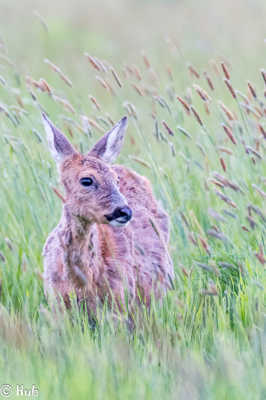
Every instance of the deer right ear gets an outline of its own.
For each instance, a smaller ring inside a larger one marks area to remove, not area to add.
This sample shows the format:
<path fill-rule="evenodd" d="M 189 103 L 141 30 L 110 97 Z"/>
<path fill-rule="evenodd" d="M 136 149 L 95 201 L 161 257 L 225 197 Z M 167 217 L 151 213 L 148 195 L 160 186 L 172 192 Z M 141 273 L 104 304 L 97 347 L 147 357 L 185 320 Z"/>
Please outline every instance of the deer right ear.
<path fill-rule="evenodd" d="M 124 117 L 108 132 L 96 143 L 89 153 L 89 155 L 97 157 L 108 163 L 112 163 L 118 155 L 121 149 L 127 125 L 127 119 L 128 118 Z"/>
<path fill-rule="evenodd" d="M 76 152 L 75 150 L 64 135 L 64 134 L 59 131 L 48 118 L 46 114 L 42 112 L 42 118 L 47 137 L 47 141 L 51 152 L 55 160 L 59 163 L 63 161 L 66 157 L 68 157 Z"/>

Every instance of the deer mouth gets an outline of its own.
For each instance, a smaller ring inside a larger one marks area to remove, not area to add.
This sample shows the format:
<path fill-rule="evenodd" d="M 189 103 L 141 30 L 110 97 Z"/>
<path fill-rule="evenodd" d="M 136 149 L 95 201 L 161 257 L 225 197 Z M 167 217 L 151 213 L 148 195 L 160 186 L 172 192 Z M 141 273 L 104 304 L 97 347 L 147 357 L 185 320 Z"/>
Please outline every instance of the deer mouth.
<path fill-rule="evenodd" d="M 105 216 L 106 220 L 108 221 L 110 225 L 115 226 L 122 226 L 126 224 L 131 220 L 132 216 L 132 210 L 127 206 L 120 208 L 116 208 L 113 213 L 106 215 Z"/>

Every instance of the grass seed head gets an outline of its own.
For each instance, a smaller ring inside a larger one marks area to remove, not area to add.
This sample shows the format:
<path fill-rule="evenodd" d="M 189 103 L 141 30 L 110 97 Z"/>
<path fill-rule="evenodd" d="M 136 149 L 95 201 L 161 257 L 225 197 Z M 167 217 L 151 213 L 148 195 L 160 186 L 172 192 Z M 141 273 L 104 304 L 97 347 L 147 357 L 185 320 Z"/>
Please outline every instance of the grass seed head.
<path fill-rule="evenodd" d="M 231 84 L 231 83 L 228 79 L 224 79 L 224 81 L 231 94 L 234 99 L 236 99 L 237 95 L 236 97 L 236 93 L 234 89 Z"/>
<path fill-rule="evenodd" d="M 182 98 L 179 96 L 177 96 L 178 101 L 181 103 L 188 115 L 189 113 L 190 115 L 190 107 L 186 101 Z"/>
<path fill-rule="evenodd" d="M 172 130 L 169 126 L 166 121 L 163 120 L 162 123 L 166 130 L 169 135 L 174 136 L 174 134 Z"/>
<path fill-rule="evenodd" d="M 89 96 L 89 97 L 91 101 L 94 105 L 98 111 L 101 111 L 101 108 L 99 104 L 95 98 L 96 97 L 94 97 L 90 95 Z"/>
<path fill-rule="evenodd" d="M 203 127 L 204 125 L 198 113 L 194 107 L 195 106 L 191 106 L 190 108 L 197 121 L 200 125 L 201 126 Z"/>
<path fill-rule="evenodd" d="M 214 85 L 210 77 L 206 71 L 205 70 L 204 75 L 206 80 L 209 87 L 213 92 L 215 88 L 214 89 Z"/>
<path fill-rule="evenodd" d="M 234 115 L 225 104 L 221 101 L 218 102 L 218 103 L 221 109 L 222 109 L 229 121 L 233 121 L 237 119 L 236 118 Z"/>
<path fill-rule="evenodd" d="M 261 69 L 261 74 L 265 84 L 266 86 L 266 70 L 265 69 Z"/>
<path fill-rule="evenodd" d="M 226 80 L 230 80 L 230 76 L 228 68 L 226 64 L 224 63 L 226 62 L 222 62 L 221 65 L 224 75 Z"/>
<path fill-rule="evenodd" d="M 111 72 L 115 80 L 115 81 L 120 89 L 121 87 L 122 89 L 122 84 L 120 79 L 117 73 L 113 67 L 110 67 Z"/>
<path fill-rule="evenodd" d="M 236 145 L 237 143 L 237 142 L 234 136 L 232 131 L 227 125 L 223 124 L 222 125 L 222 126 L 226 134 L 233 144 Z"/>
<path fill-rule="evenodd" d="M 100 64 L 97 59 L 91 56 L 88 53 L 84 53 L 84 55 L 88 60 L 93 67 L 95 69 L 100 72 L 101 70 L 102 72 L 102 68 Z"/>
<path fill-rule="evenodd" d="M 256 92 L 254 88 L 250 82 L 248 82 L 248 88 L 250 92 L 250 93 L 255 100 L 257 97 L 257 96 Z"/>
<path fill-rule="evenodd" d="M 187 68 L 188 68 L 189 71 L 192 76 L 198 79 L 200 78 L 200 74 L 198 72 L 192 64 L 188 64 Z"/>

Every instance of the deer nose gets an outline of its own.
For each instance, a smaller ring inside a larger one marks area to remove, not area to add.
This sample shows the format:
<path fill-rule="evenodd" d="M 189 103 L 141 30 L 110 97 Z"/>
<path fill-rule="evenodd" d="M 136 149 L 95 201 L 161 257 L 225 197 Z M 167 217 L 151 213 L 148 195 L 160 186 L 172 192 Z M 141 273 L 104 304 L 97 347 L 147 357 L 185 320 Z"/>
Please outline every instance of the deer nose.
<path fill-rule="evenodd" d="M 132 210 L 127 206 L 125 206 L 121 208 L 116 208 L 112 214 L 106 215 L 105 216 L 109 223 L 110 222 L 114 221 L 120 224 L 124 224 L 128 222 L 132 217 Z"/>

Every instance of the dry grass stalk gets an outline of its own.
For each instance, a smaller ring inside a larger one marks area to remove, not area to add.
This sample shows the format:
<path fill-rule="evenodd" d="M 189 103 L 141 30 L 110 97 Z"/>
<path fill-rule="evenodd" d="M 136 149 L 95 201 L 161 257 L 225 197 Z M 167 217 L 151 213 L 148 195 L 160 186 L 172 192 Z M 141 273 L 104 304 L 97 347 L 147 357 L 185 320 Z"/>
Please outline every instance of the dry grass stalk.
<path fill-rule="evenodd" d="M 52 90 L 50 86 L 48 85 L 47 81 L 42 78 L 40 78 L 39 82 L 43 89 L 45 89 L 42 91 L 46 91 L 49 95 L 52 95 Z"/>
<path fill-rule="evenodd" d="M 115 122 L 114 121 L 109 114 L 106 114 L 106 117 L 109 122 L 111 126 L 115 125 Z"/>
<path fill-rule="evenodd" d="M 147 168 L 151 169 L 150 163 L 149 165 L 146 161 L 145 161 L 141 159 L 138 157 L 131 155 L 130 155 L 127 157 L 134 161 Z"/>
<path fill-rule="evenodd" d="M 42 78 L 38 79 L 40 80 L 38 81 L 29 76 L 25 76 L 27 77 L 25 79 L 27 84 L 33 87 L 42 91 L 42 92 L 46 92 L 50 95 L 52 95 L 52 90 L 51 88 L 46 81 Z"/>
<path fill-rule="evenodd" d="M 223 124 L 222 125 L 222 126 L 226 134 L 233 144 L 236 145 L 237 143 L 232 131 L 227 125 Z"/>
<path fill-rule="evenodd" d="M 134 83 L 131 84 L 132 86 L 139 95 L 143 97 L 144 95 L 143 91 Z"/>
<path fill-rule="evenodd" d="M 252 230 L 253 229 L 257 226 L 255 225 L 257 225 L 253 218 L 251 216 L 247 216 L 246 218 L 248 221 Z"/>
<path fill-rule="evenodd" d="M 200 126 L 204 126 L 204 125 L 198 113 L 194 107 L 195 106 L 191 106 L 190 108 L 197 121 L 200 125 Z"/>
<path fill-rule="evenodd" d="M 118 75 L 113 67 L 110 67 L 111 72 L 119 88 L 122 88 L 122 84 L 120 79 Z"/>
<path fill-rule="evenodd" d="M 221 182 L 216 180 L 212 178 L 208 180 L 210 182 L 216 185 L 217 186 L 221 187 L 219 188 L 224 188 L 224 186 Z"/>
<path fill-rule="evenodd" d="M 182 271 L 185 277 L 186 276 L 188 279 L 189 275 L 184 267 L 182 267 Z"/>
<path fill-rule="evenodd" d="M 199 236 L 199 239 L 202 246 L 209 256 L 211 254 L 209 246 L 207 242 L 203 237 Z"/>
<path fill-rule="evenodd" d="M 95 58 L 91 56 L 87 53 L 84 53 L 84 55 L 88 60 L 93 67 L 95 69 L 100 72 L 101 70 L 102 72 L 102 67 L 98 60 Z"/>
<path fill-rule="evenodd" d="M 3 253 L 1 251 L 0 254 L 0 261 L 4 263 L 6 262 L 6 259 Z"/>
<path fill-rule="evenodd" d="M 200 75 L 195 68 L 195 67 L 190 64 L 189 63 L 187 67 L 192 76 L 197 78 L 198 80 L 200 77 Z"/>
<path fill-rule="evenodd" d="M 264 198 L 266 198 L 266 193 L 260 188 L 255 184 L 252 184 L 252 187 Z"/>
<path fill-rule="evenodd" d="M 211 236 L 224 242 L 227 242 L 228 240 L 228 239 L 224 233 L 223 235 L 223 233 L 216 229 L 210 229 L 207 231 L 207 235 Z"/>
<path fill-rule="evenodd" d="M 266 139 L 266 132 L 262 125 L 259 123 L 258 126 L 259 131 L 260 131 L 265 139 Z"/>
<path fill-rule="evenodd" d="M 247 154 L 253 153 L 252 154 L 254 155 L 259 159 L 261 160 L 262 158 L 261 154 L 259 153 L 250 146 L 246 145 L 245 148 Z"/>
<path fill-rule="evenodd" d="M 265 69 L 261 69 L 261 74 L 263 78 L 265 84 L 266 86 L 266 70 Z"/>
<path fill-rule="evenodd" d="M 93 96 L 89 95 L 89 97 L 91 101 L 95 106 L 98 111 L 101 111 L 101 108 L 99 104 L 95 98 Z"/>
<path fill-rule="evenodd" d="M 58 66 L 53 63 L 48 59 L 44 59 L 44 62 L 49 65 L 52 70 L 56 72 L 65 83 L 70 87 L 72 87 L 73 86 L 71 81 L 61 70 Z"/>
<path fill-rule="evenodd" d="M 184 213 L 183 213 L 181 210 L 180 215 L 187 228 L 190 228 L 190 225 Z"/>
<path fill-rule="evenodd" d="M 220 107 L 223 111 L 229 120 L 232 121 L 236 120 L 236 118 L 233 114 L 228 108 L 228 107 L 225 106 L 223 102 L 219 101 L 218 103 Z"/>
<path fill-rule="evenodd" d="M 260 245 L 259 250 L 259 252 L 255 253 L 255 255 L 261 264 L 264 265 L 266 263 L 266 259 L 264 255 L 262 245 Z"/>
<path fill-rule="evenodd" d="M 210 77 L 207 73 L 205 70 L 204 75 L 208 85 L 212 91 L 214 90 L 214 86 L 212 81 Z"/>
<path fill-rule="evenodd" d="M 193 87 L 203 101 L 205 102 L 209 100 L 210 100 L 210 98 L 207 92 L 202 88 L 198 85 L 197 84 L 193 84 Z"/>
<path fill-rule="evenodd" d="M 54 95 L 53 94 L 53 99 L 57 102 L 63 105 L 66 110 L 74 114 L 76 113 L 74 108 L 70 103 L 69 101 L 58 96 Z"/>
<path fill-rule="evenodd" d="M 194 232 L 189 232 L 188 235 L 188 237 L 192 244 L 198 247 L 198 244 L 196 239 L 195 234 Z"/>
<path fill-rule="evenodd" d="M 226 66 L 225 62 L 222 62 L 221 65 L 223 72 L 225 76 L 226 80 L 230 80 L 230 76 L 227 65 Z"/>
<path fill-rule="evenodd" d="M 258 106 L 254 105 L 254 108 L 259 116 L 261 117 L 259 118 L 263 118 L 264 114 L 262 110 L 261 112 L 261 110 Z"/>
<path fill-rule="evenodd" d="M 237 208 L 237 206 L 229 197 L 225 195 L 222 192 L 216 191 L 215 192 L 221 199 L 232 207 L 235 208 Z"/>
<path fill-rule="evenodd" d="M 219 145 L 218 150 L 225 153 L 229 155 L 232 155 L 233 154 L 232 150 L 229 149 L 225 147 L 220 146 Z"/>
<path fill-rule="evenodd" d="M 177 129 L 187 137 L 191 139 L 192 139 L 192 136 L 182 127 L 181 126 L 177 126 Z"/>
<path fill-rule="evenodd" d="M 226 222 L 226 220 L 223 216 L 213 209 L 212 208 L 208 208 L 208 213 L 210 216 L 218 221 L 222 222 Z"/>
<path fill-rule="evenodd" d="M 115 94 L 113 89 L 111 85 L 105 80 L 101 77 L 100 76 L 96 76 L 96 80 L 100 83 L 103 88 L 107 90 L 107 91 L 113 95 Z"/>
<path fill-rule="evenodd" d="M 229 80 L 228 79 L 224 79 L 224 81 L 231 94 L 234 99 L 236 99 L 237 95 L 236 97 L 236 93 Z"/>
<path fill-rule="evenodd" d="M 245 104 L 247 103 L 240 102 L 240 106 L 247 112 L 247 114 L 253 113 L 251 114 L 258 120 L 260 120 L 263 116 L 263 115 L 260 110 L 259 113 L 255 108 L 250 105 Z"/>
<path fill-rule="evenodd" d="M 91 126 L 96 129 L 100 132 L 102 133 L 105 132 L 105 128 L 104 130 L 95 120 L 88 118 L 88 122 L 90 125 Z"/>
<path fill-rule="evenodd" d="M 174 136 L 174 133 L 173 132 L 166 122 L 166 121 L 163 120 L 162 123 L 169 135 Z"/>
<path fill-rule="evenodd" d="M 249 105 L 250 103 L 250 102 L 247 96 L 242 93 L 241 91 L 237 90 L 235 90 L 236 94 L 238 95 L 244 100 L 245 104 Z"/>
<path fill-rule="evenodd" d="M 126 102 L 123 103 L 123 106 L 127 111 L 129 115 L 134 117 L 137 121 L 138 117 L 137 119 L 137 114 L 135 106 L 133 104 L 126 101 Z"/>
<path fill-rule="evenodd" d="M 210 265 L 203 263 L 199 262 L 195 262 L 197 263 L 195 264 L 204 270 L 210 272 L 214 272 L 214 270 Z"/>
<path fill-rule="evenodd" d="M 136 65 L 132 65 L 132 69 L 129 65 L 127 68 L 132 71 L 132 75 L 133 73 L 134 75 L 139 81 L 142 80 L 142 77 L 140 73 L 139 69 Z"/>
<path fill-rule="evenodd" d="M 0 104 L 0 112 L 2 112 L 7 116 L 9 116 L 9 112 L 7 107 L 5 107 L 7 106 L 1 103 Z"/>
<path fill-rule="evenodd" d="M 14 247 L 13 249 L 13 244 L 11 240 L 7 237 L 5 237 L 5 239 L 4 239 L 6 244 L 11 252 L 12 250 L 13 252 Z"/>
<path fill-rule="evenodd" d="M 248 208 L 247 206 L 249 216 L 252 216 L 251 210 L 252 211 L 261 218 L 261 219 L 265 224 L 266 220 L 266 217 L 260 209 L 260 208 L 252 204 L 249 204 Z"/>
<path fill-rule="evenodd" d="M 142 55 L 144 63 L 148 70 L 149 68 L 150 70 L 151 66 L 150 62 L 144 52 L 142 52 Z"/>
<path fill-rule="evenodd" d="M 216 172 L 213 173 L 214 178 L 223 184 L 224 186 L 229 187 L 234 190 L 237 191 L 241 191 L 242 193 L 242 189 L 235 183 L 229 180 L 223 176 Z"/>
<path fill-rule="evenodd" d="M 188 115 L 189 113 L 190 115 L 190 107 L 184 99 L 183 99 L 179 96 L 177 96 L 177 98 L 184 108 Z"/>
<path fill-rule="evenodd" d="M 1 82 L 2 86 L 6 86 L 7 84 L 6 80 L 3 78 L 4 77 L 0 75 L 0 84 Z"/>
<path fill-rule="evenodd" d="M 204 102 L 204 108 L 207 115 L 210 115 L 210 110 L 207 102 Z"/>
<path fill-rule="evenodd" d="M 96 79 L 100 84 L 101 84 L 103 88 L 109 91 L 109 88 L 105 80 L 99 76 L 97 74 Z"/>
<path fill-rule="evenodd" d="M 52 187 L 53 192 L 57 195 L 60 200 L 64 203 L 66 202 L 66 200 L 60 192 L 54 187 Z"/>
<path fill-rule="evenodd" d="M 254 88 L 250 82 L 248 82 L 248 88 L 253 98 L 256 99 L 257 97 L 257 96 L 256 92 Z"/>

